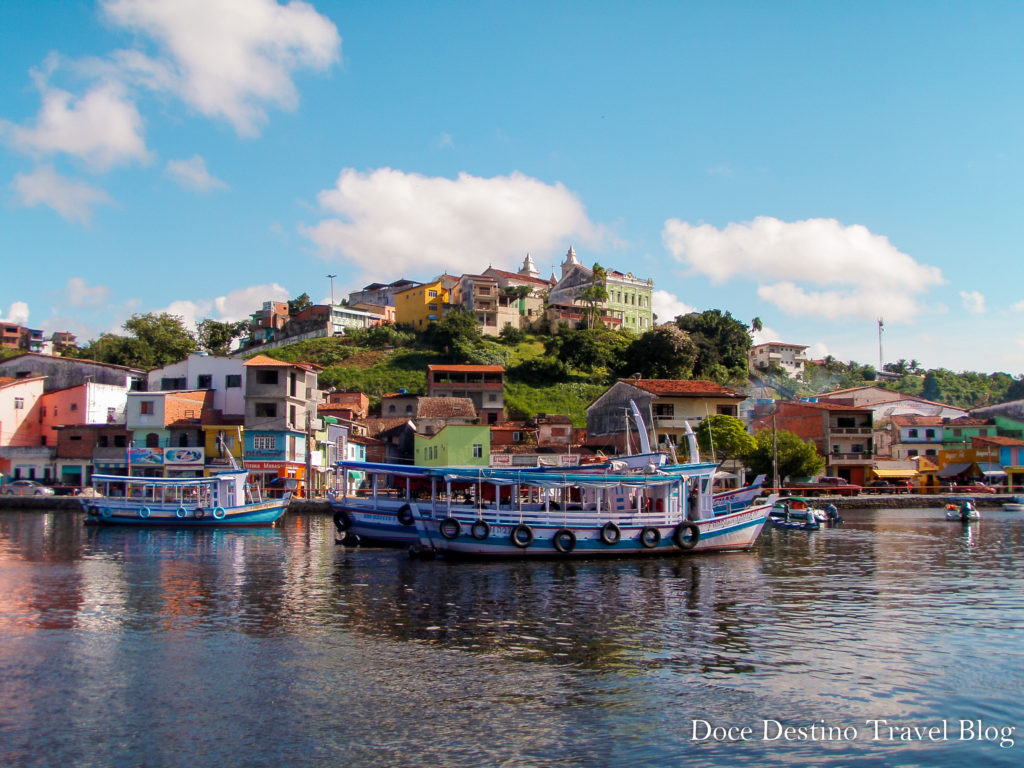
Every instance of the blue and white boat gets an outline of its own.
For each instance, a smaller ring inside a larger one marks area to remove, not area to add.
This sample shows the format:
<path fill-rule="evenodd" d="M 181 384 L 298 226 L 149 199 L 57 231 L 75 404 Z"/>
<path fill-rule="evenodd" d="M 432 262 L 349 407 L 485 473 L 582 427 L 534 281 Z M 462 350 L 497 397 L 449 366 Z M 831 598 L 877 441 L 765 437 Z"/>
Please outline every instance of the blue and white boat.
<path fill-rule="evenodd" d="M 364 472 L 370 486 L 361 494 L 332 497 L 335 524 L 342 536 L 406 545 L 423 552 L 459 556 L 495 556 L 514 557 L 638 555 L 749 549 L 753 546 L 768 517 L 773 501 L 724 515 L 714 515 L 712 484 L 714 463 L 683 464 L 646 471 L 571 472 L 541 468 L 519 470 L 465 467 L 417 467 L 344 461 L 337 463 L 346 480 L 349 472 Z"/>
<path fill-rule="evenodd" d="M 945 518 L 950 521 L 966 523 L 972 522 L 980 520 L 981 516 L 975 504 L 973 499 L 965 499 L 954 500 L 946 506 Z"/>
<path fill-rule="evenodd" d="M 248 470 L 238 469 L 203 478 L 179 478 L 135 477 L 95 474 L 92 479 L 95 495 L 80 498 L 87 515 L 86 524 L 109 525 L 218 527 L 233 526 L 271 526 L 283 515 L 290 500 L 290 493 L 279 499 L 264 500 L 259 497 L 259 490 L 247 484 Z"/>
<path fill-rule="evenodd" d="M 747 507 L 763 493 L 763 486 L 767 475 L 759 474 L 750 485 L 740 488 L 716 492 L 714 496 L 713 507 L 716 514 L 722 514 Z"/>

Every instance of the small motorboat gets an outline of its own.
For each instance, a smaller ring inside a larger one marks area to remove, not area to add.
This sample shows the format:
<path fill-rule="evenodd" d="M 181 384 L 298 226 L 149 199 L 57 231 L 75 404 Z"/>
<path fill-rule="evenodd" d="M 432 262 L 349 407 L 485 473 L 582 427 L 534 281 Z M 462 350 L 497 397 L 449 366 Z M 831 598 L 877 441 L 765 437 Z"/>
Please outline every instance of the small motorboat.
<path fill-rule="evenodd" d="M 773 527 L 783 529 L 812 531 L 820 529 L 822 523 L 818 515 L 825 516 L 824 512 L 808 505 L 805 499 L 794 497 L 777 501 L 770 514 L 769 518 Z"/>
<path fill-rule="evenodd" d="M 945 514 L 946 520 L 965 523 L 980 520 L 980 513 L 972 501 L 963 501 L 958 504 L 952 503 L 947 505 Z"/>
<path fill-rule="evenodd" d="M 1010 501 L 1003 503 L 1003 509 L 1007 511 L 1014 511 L 1019 512 L 1024 511 L 1024 496 L 1015 496 Z"/>

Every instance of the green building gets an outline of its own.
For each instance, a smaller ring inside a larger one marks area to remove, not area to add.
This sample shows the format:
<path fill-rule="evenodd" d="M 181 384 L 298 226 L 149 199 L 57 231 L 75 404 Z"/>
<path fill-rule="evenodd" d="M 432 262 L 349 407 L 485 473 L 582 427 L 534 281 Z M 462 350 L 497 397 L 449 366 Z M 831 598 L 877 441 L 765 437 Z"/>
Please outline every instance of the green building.
<path fill-rule="evenodd" d="M 448 425 L 431 435 L 415 434 L 414 461 L 416 466 L 440 467 L 445 466 L 488 466 L 490 461 L 490 428 L 485 425 Z"/>

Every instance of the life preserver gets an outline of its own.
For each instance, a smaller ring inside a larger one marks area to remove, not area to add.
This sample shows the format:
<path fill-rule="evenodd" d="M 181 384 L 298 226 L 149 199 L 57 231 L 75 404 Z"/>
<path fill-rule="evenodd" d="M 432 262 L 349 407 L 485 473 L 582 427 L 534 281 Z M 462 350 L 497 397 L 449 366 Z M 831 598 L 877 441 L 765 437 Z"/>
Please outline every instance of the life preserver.
<path fill-rule="evenodd" d="M 183 507 L 178 507 L 175 513 L 177 518 L 182 519 L 187 516 L 187 510 Z"/>
<path fill-rule="evenodd" d="M 660 544 L 661 538 L 661 534 L 659 528 L 649 527 L 645 527 L 641 529 L 639 536 L 639 541 L 644 548 L 655 548 Z"/>
<path fill-rule="evenodd" d="M 694 548 L 699 540 L 700 536 L 699 526 L 692 522 L 683 522 L 676 526 L 673 532 L 673 540 L 676 546 L 684 550 L 690 550 Z"/>
<path fill-rule="evenodd" d="M 605 545 L 614 546 L 621 540 L 621 529 L 613 522 L 609 521 L 602 527 L 600 535 L 601 540 Z"/>
<path fill-rule="evenodd" d="M 458 537 L 461 532 L 461 524 L 459 520 L 453 517 L 449 516 L 440 521 L 438 525 L 439 531 L 444 538 L 452 540 Z"/>
<path fill-rule="evenodd" d="M 150 517 L 151 511 L 148 506 L 144 506 L 139 509 L 138 513 L 139 517 L 144 519 Z"/>
<path fill-rule="evenodd" d="M 101 516 L 105 518 L 109 518 L 113 514 L 113 510 L 109 507 L 105 507 L 101 509 Z"/>
<path fill-rule="evenodd" d="M 218 506 L 214 508 L 213 513 L 214 518 L 219 520 L 224 518 L 226 513 L 223 507 Z"/>
<path fill-rule="evenodd" d="M 552 541 L 554 546 L 557 551 L 564 554 L 571 552 L 575 547 L 577 540 L 575 533 L 571 530 L 567 528 L 561 528 L 553 534 Z"/>
<path fill-rule="evenodd" d="M 476 520 L 471 527 L 471 535 L 476 539 L 483 540 L 489 537 L 490 533 L 490 525 L 484 520 Z"/>
<path fill-rule="evenodd" d="M 521 523 L 513 527 L 510 536 L 512 543 L 517 547 L 523 549 L 527 548 L 532 544 L 534 537 L 532 529 L 526 524 Z"/>
<path fill-rule="evenodd" d="M 415 521 L 411 506 L 410 504 L 406 503 L 401 506 L 397 511 L 397 518 L 399 523 L 405 526 L 409 526 L 413 525 Z"/>
<path fill-rule="evenodd" d="M 206 513 L 204 508 L 198 507 L 194 511 L 194 517 L 197 519 L 203 519 Z"/>
<path fill-rule="evenodd" d="M 336 530 L 340 534 L 344 534 L 351 526 L 351 518 L 346 510 L 337 510 L 333 516 L 333 520 Z"/>

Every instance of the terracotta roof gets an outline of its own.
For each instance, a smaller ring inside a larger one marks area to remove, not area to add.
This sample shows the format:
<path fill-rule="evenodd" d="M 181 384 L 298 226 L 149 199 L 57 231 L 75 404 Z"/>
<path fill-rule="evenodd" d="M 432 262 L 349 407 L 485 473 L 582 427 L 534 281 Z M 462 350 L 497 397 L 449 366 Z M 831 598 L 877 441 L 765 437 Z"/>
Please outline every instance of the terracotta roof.
<path fill-rule="evenodd" d="M 836 412 L 848 412 L 873 413 L 873 409 L 865 406 L 854 406 L 840 403 L 820 402 L 790 401 L 784 401 L 778 405 L 805 407 L 822 410 Z"/>
<path fill-rule="evenodd" d="M 468 398 L 446 397 L 421 397 L 418 401 L 416 411 L 416 418 L 452 418 L 456 417 L 469 418 L 476 418 L 476 410 L 472 400 Z"/>
<path fill-rule="evenodd" d="M 977 436 L 972 439 L 979 443 L 989 443 L 995 445 L 1006 446 L 1011 447 L 1024 446 L 1024 440 L 1021 440 L 1005 436 Z"/>
<path fill-rule="evenodd" d="M 408 423 L 409 418 L 372 418 L 364 420 L 368 432 L 372 437 Z"/>
<path fill-rule="evenodd" d="M 936 426 L 941 427 L 943 424 L 943 417 L 939 416 L 927 416 L 915 414 L 896 414 L 890 417 L 890 421 L 898 426 Z"/>
<path fill-rule="evenodd" d="M 468 372 L 497 373 L 504 373 L 504 367 L 499 365 L 461 365 L 457 364 L 453 365 L 432 364 L 427 366 L 428 372 L 441 371 L 455 372 L 464 373 Z"/>
<path fill-rule="evenodd" d="M 744 399 L 746 396 L 714 382 L 699 380 L 636 379 L 619 379 L 624 383 L 632 385 L 658 395 L 687 396 L 711 396 L 730 397 Z"/>
<path fill-rule="evenodd" d="M 491 268 L 490 271 L 494 274 L 510 279 L 515 279 L 547 286 L 551 283 L 547 280 L 517 273 Z"/>
<path fill-rule="evenodd" d="M 302 362 L 290 362 L 277 360 L 264 354 L 260 353 L 247 360 L 242 364 L 246 366 L 275 367 L 294 367 L 309 371 L 320 371 L 324 369 L 314 364 Z"/>

